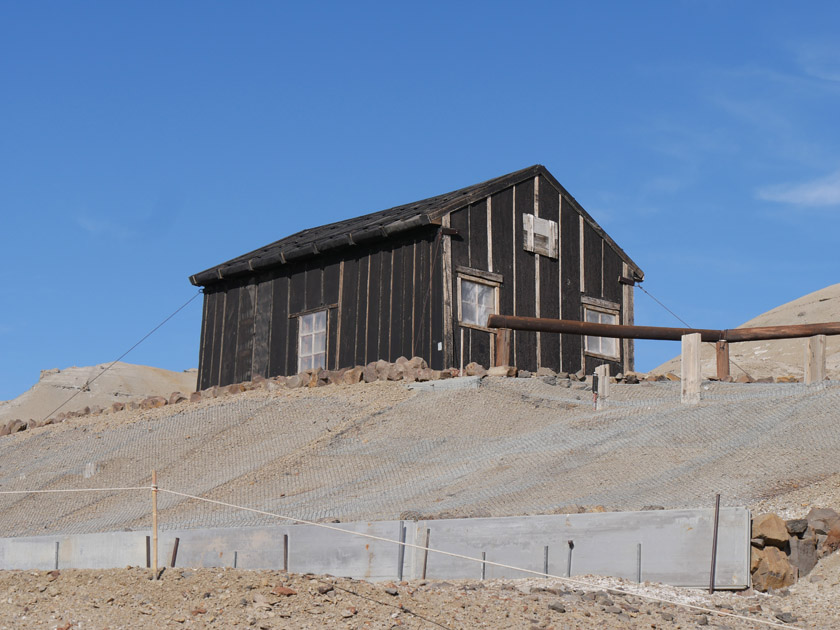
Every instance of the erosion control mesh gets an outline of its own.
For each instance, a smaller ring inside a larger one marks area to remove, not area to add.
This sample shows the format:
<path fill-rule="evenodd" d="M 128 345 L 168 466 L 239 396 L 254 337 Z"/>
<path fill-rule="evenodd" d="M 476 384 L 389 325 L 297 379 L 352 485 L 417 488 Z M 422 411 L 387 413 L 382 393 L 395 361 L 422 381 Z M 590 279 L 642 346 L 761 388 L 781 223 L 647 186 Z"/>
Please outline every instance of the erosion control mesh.
<path fill-rule="evenodd" d="M 679 404 L 679 382 L 613 386 L 607 408 L 596 412 L 584 384 L 560 380 L 554 385 L 538 379 L 483 379 L 479 388 L 438 392 L 414 391 L 397 382 L 272 393 L 257 391 L 198 404 L 83 419 L 0 438 L 0 491 L 148 486 L 156 468 L 160 487 L 309 520 L 371 520 L 426 517 L 495 516 L 564 512 L 571 504 L 631 510 L 658 504 L 669 508 L 710 506 L 717 491 L 728 505 L 744 505 L 792 486 L 817 480 L 838 472 L 840 384 L 704 384 L 702 403 L 694 408 Z M 0 496 L 0 527 L 4 536 L 147 529 L 150 524 L 150 490 Z M 167 529 L 272 524 L 268 517 L 160 493 L 160 527 Z"/>

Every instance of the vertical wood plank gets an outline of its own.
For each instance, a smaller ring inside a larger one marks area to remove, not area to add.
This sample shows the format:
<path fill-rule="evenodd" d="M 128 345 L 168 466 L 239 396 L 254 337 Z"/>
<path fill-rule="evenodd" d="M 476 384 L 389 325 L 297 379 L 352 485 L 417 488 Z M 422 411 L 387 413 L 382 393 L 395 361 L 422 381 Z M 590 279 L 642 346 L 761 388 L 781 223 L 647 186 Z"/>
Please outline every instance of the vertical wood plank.
<path fill-rule="evenodd" d="M 634 325 L 634 285 L 622 284 L 621 315 L 621 322 L 625 325 Z M 630 339 L 622 339 L 623 363 L 623 370 L 625 374 L 634 370 L 634 340 Z M 622 262 L 622 275 L 630 278 L 631 272 L 628 264 Z"/>
<path fill-rule="evenodd" d="M 205 292 L 202 297 L 202 319 L 200 337 L 199 364 L 198 365 L 197 379 L 195 387 L 197 391 L 203 389 L 202 384 L 207 378 L 205 372 L 207 364 L 207 357 L 208 327 L 212 325 L 210 319 L 209 296 Z"/>
<path fill-rule="evenodd" d="M 558 258 L 551 258 L 547 256 L 540 256 L 539 292 L 540 317 L 556 319 L 560 317 L 560 261 L 558 252 Z M 559 230 L 560 216 L 560 192 L 547 180 L 540 175 L 539 216 L 544 219 L 555 222 Z M 546 366 L 556 371 L 561 371 L 561 344 L 560 335 L 555 333 L 542 333 L 540 346 L 541 356 L 540 365 Z"/>
<path fill-rule="evenodd" d="M 701 336 L 698 332 L 682 336 L 681 347 L 681 404 L 695 405 L 700 403 L 701 365 L 700 354 Z"/>
<path fill-rule="evenodd" d="M 234 383 L 235 375 L 237 348 L 236 340 L 238 329 L 238 316 L 241 286 L 232 286 L 226 291 L 223 344 L 219 385 L 227 385 Z"/>
<path fill-rule="evenodd" d="M 211 367 L 211 377 L 208 386 L 219 385 L 221 377 L 221 365 L 223 353 L 224 315 L 226 309 L 227 291 L 218 291 L 215 305 L 215 313 L 212 360 Z"/>
<path fill-rule="evenodd" d="M 272 289 L 270 278 L 264 276 L 256 286 L 256 298 L 254 339 L 253 344 L 252 377 L 257 375 L 268 378 L 271 327 L 273 303 Z"/>
<path fill-rule="evenodd" d="M 563 202 L 560 209 L 560 235 L 561 246 L 560 250 L 562 275 L 560 280 L 561 284 L 561 296 L 563 317 L 569 319 L 580 319 L 582 315 L 580 298 L 581 294 L 581 263 L 582 259 L 580 247 L 581 242 L 580 233 L 580 216 L 571 203 Z M 575 373 L 582 368 L 582 341 L 580 335 L 567 335 L 563 337 L 562 354 L 562 367 L 563 371 Z"/>
<path fill-rule="evenodd" d="M 389 341 L 391 322 L 391 287 L 392 277 L 391 268 L 393 252 L 390 247 L 379 252 L 379 272 L 378 295 L 379 303 L 377 316 L 378 320 L 378 337 L 376 347 L 376 355 L 374 359 L 368 361 L 381 359 L 388 360 L 390 356 Z"/>
<path fill-rule="evenodd" d="M 274 274 L 271 283 L 272 314 L 271 325 L 269 359 L 269 375 L 273 376 L 290 374 L 287 370 L 287 350 L 289 329 L 288 309 L 289 295 L 289 282 L 285 270 L 280 270 Z"/>
<path fill-rule="evenodd" d="M 370 262 L 368 270 L 368 300 L 366 318 L 366 335 L 365 364 L 380 359 L 378 348 L 379 344 L 379 328 L 381 321 L 381 306 L 380 299 L 382 256 L 380 249 L 371 252 L 369 258 Z"/>
<path fill-rule="evenodd" d="M 341 319 L 341 338 L 339 342 L 339 365 L 346 366 L 355 364 L 355 344 L 358 302 L 358 260 L 355 256 L 344 260 L 344 268 L 342 288 L 341 309 L 340 315 Z"/>
<path fill-rule="evenodd" d="M 340 351 L 341 343 L 341 334 L 343 314 L 344 279 L 344 259 L 339 262 L 339 273 L 338 296 L 337 300 L 338 306 L 335 320 L 336 338 L 334 350 L 334 364 L 336 369 L 341 367 L 341 355 Z"/>
<path fill-rule="evenodd" d="M 326 306 L 338 304 L 341 298 L 340 286 L 341 280 L 341 262 L 333 258 L 326 258 L 323 264 L 321 278 L 322 278 L 320 304 Z M 338 329 L 340 325 L 339 307 L 329 308 L 327 319 L 327 343 L 326 348 L 327 352 L 325 364 L 328 369 L 336 369 L 340 366 L 337 361 L 336 351 L 338 344 Z"/>
<path fill-rule="evenodd" d="M 234 382 L 245 382 L 251 380 L 251 372 L 253 361 L 253 341 L 255 332 L 256 296 L 256 282 L 252 278 L 240 290 L 240 300 L 238 321 L 236 363 L 234 373 Z"/>
<path fill-rule="evenodd" d="M 443 346 L 443 368 L 453 367 L 454 363 L 455 351 L 454 330 L 452 251 L 451 242 L 452 236 L 442 235 L 442 254 L 441 277 L 443 299 L 442 322 Z M 446 214 L 442 219 L 442 227 L 451 227 L 450 215 Z"/>
<path fill-rule="evenodd" d="M 347 365 L 365 364 L 366 349 L 367 319 L 369 304 L 368 296 L 369 278 L 370 251 L 363 251 L 358 258 L 358 285 L 357 289 L 358 303 L 357 319 L 354 323 L 356 333 L 355 338 L 354 355 L 351 362 Z"/>
<path fill-rule="evenodd" d="M 392 311 L 390 335 L 389 361 L 394 362 L 403 352 L 403 326 L 407 311 L 403 297 L 404 287 L 405 248 L 402 243 L 394 244 L 392 271 Z"/>
<path fill-rule="evenodd" d="M 534 180 L 530 179 L 517 185 L 515 202 L 516 218 L 514 228 L 516 291 L 516 315 L 522 316 L 536 317 L 536 258 L 534 254 L 526 251 L 523 246 L 523 215 L 534 213 Z M 515 337 L 515 349 L 517 368 L 533 371 L 537 370 L 537 333 L 528 331 L 517 331 Z"/>
<path fill-rule="evenodd" d="M 482 200 L 469 206 L 469 260 L 468 267 L 486 270 L 487 268 L 489 256 L 488 247 L 488 229 L 487 224 L 488 210 L 486 200 Z"/>
<path fill-rule="evenodd" d="M 730 369 L 729 346 L 728 342 L 724 340 L 720 340 L 716 342 L 716 358 L 717 378 L 722 381 L 727 381 L 730 377 Z"/>

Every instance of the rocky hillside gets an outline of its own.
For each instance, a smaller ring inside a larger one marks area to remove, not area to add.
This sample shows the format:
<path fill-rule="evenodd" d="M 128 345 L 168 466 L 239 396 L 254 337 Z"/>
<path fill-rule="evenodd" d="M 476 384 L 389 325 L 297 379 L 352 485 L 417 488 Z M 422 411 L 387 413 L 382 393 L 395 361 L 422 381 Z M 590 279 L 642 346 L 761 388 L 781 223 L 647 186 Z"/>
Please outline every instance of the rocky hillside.
<path fill-rule="evenodd" d="M 730 346 L 731 371 L 733 378 L 746 373 L 755 379 L 770 377 L 776 378 L 790 376 L 801 378 L 803 374 L 805 339 L 800 339 L 735 343 Z M 835 284 L 777 307 L 742 324 L 739 328 L 832 322 L 840 321 L 840 284 Z M 840 379 L 840 336 L 827 337 L 826 354 L 826 368 L 828 377 L 833 380 Z M 702 373 L 704 377 L 716 377 L 716 366 L 713 344 L 702 344 Z M 655 374 L 680 373 L 680 357 L 678 356 L 650 371 Z"/>
<path fill-rule="evenodd" d="M 75 394 L 71 402 L 61 408 L 65 412 L 82 410 L 86 407 L 106 408 L 117 402 L 126 402 L 156 395 L 169 396 L 173 391 L 191 392 L 195 389 L 197 371 L 193 369 L 182 372 L 177 372 L 146 366 L 118 362 L 106 371 L 108 364 L 85 367 L 56 368 L 42 371 L 38 383 L 13 400 L 0 402 L 0 424 L 17 418 L 23 421 L 44 419 Z"/>

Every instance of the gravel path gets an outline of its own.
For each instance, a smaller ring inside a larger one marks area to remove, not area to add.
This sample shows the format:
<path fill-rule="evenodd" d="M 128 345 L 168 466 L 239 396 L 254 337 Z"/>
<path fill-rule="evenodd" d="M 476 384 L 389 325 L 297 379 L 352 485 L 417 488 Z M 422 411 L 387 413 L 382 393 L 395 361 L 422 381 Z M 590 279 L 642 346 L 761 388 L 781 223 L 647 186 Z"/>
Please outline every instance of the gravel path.
<path fill-rule="evenodd" d="M 59 572 L 0 572 L 0 629 L 41 628 L 53 630 L 179 628 L 204 628 L 313 629 L 317 628 L 378 629 L 404 628 L 587 629 L 654 628 L 668 630 L 699 627 L 741 629 L 784 627 L 834 629 L 840 622 L 835 596 L 840 575 L 836 561 L 830 566 L 817 567 L 823 581 L 777 595 L 718 593 L 712 596 L 700 592 L 651 585 L 639 587 L 614 580 L 594 579 L 592 588 L 580 588 L 549 580 L 518 580 L 380 583 L 376 584 L 336 577 L 229 570 L 165 570 L 159 581 L 151 581 L 150 570 L 137 568 L 104 571 L 66 570 Z M 617 594 L 612 588 L 638 588 L 638 595 Z M 664 598 L 695 606 L 691 608 L 649 599 Z"/>

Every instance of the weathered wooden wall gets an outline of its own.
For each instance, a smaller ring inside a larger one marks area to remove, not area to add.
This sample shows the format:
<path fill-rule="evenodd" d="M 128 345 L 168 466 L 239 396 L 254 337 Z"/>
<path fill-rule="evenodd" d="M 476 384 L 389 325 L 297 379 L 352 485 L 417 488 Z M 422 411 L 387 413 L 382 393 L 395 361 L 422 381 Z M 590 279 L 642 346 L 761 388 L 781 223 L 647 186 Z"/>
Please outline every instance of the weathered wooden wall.
<path fill-rule="evenodd" d="M 451 227 L 458 230 L 459 235 L 451 238 L 452 275 L 450 279 L 453 301 L 457 301 L 457 267 L 464 267 L 497 273 L 503 277 L 499 295 L 500 313 L 521 316 L 579 319 L 583 316 L 582 295 L 614 302 L 623 306 L 623 291 L 618 279 L 622 272 L 622 258 L 576 209 L 576 203 L 541 175 L 494 194 L 488 198 L 452 212 L 449 218 Z M 521 369 L 535 370 L 544 365 L 558 371 L 576 372 L 585 366 L 588 373 L 601 363 L 610 363 L 613 374 L 623 370 L 624 346 L 620 348 L 621 357 L 616 362 L 585 355 L 581 336 L 513 331 L 511 352 L 512 362 Z M 560 257 L 555 259 L 528 252 L 523 247 L 523 214 L 527 213 L 557 222 L 560 230 Z M 463 332 L 463 364 L 474 361 L 485 366 L 491 364 L 492 333 L 461 325 L 457 320 L 457 304 L 453 304 L 454 363 L 460 364 Z M 619 312 L 619 321 L 625 321 L 624 312 Z"/>
<path fill-rule="evenodd" d="M 328 312 L 327 369 L 366 364 L 381 358 L 392 361 L 401 356 L 421 356 L 438 369 L 443 367 L 443 351 L 437 348 L 443 338 L 442 309 L 442 279 L 439 245 L 433 228 L 417 232 L 417 236 L 354 249 L 346 258 L 324 257 L 281 267 L 275 271 L 246 280 L 225 282 L 206 288 L 199 365 L 199 388 L 248 381 L 256 375 L 269 376 L 295 373 L 297 369 L 297 314 L 326 308 Z"/>

